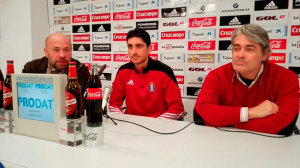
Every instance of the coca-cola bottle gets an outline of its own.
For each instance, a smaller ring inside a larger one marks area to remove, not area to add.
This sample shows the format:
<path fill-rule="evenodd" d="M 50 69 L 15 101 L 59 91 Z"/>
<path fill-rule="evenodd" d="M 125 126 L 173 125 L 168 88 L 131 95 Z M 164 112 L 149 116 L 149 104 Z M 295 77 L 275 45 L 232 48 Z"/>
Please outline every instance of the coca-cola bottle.
<path fill-rule="evenodd" d="M 87 119 L 87 123 L 88 127 L 97 127 L 102 125 L 102 112 L 103 114 L 102 105 L 102 86 L 98 72 L 98 65 L 96 64 L 92 64 L 92 68 L 91 72 L 93 73 L 89 76 L 89 79 L 86 91 L 86 107 Z"/>
<path fill-rule="evenodd" d="M 4 107 L 3 102 L 3 89 L 4 79 L 3 74 L 0 68 L 0 110 L 3 110 Z"/>
<path fill-rule="evenodd" d="M 6 76 L 3 87 L 3 99 L 4 109 L 7 110 L 13 110 L 13 104 L 12 95 L 12 91 L 11 74 L 15 73 L 14 72 L 14 69 L 13 60 L 7 60 L 7 69 Z"/>
<path fill-rule="evenodd" d="M 66 118 L 69 119 L 76 119 L 81 118 L 82 106 L 82 102 L 81 87 L 78 82 L 77 75 L 76 66 L 76 62 L 69 62 L 68 77 L 68 82 L 65 89 L 66 108 Z"/>

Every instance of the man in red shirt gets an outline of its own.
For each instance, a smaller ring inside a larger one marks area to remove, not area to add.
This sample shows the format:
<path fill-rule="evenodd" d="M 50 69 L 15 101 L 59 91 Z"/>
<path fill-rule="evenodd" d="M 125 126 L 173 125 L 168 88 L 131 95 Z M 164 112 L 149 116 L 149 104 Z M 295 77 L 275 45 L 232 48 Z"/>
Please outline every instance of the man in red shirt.
<path fill-rule="evenodd" d="M 149 57 L 149 55 L 152 49 L 150 37 L 148 33 L 145 30 L 137 28 L 128 32 L 126 40 L 128 49 L 128 52 L 131 62 L 128 63 L 121 66 L 118 71 L 112 87 L 112 91 L 109 102 L 109 108 L 111 112 L 116 112 L 128 114 L 145 116 L 158 118 L 181 119 L 184 113 L 184 109 L 178 85 L 172 69 L 168 66 L 156 60 L 156 61 Z M 125 98 L 126 110 L 124 113 L 121 107 Z"/>
<path fill-rule="evenodd" d="M 198 96 L 195 106 L 194 113 L 194 119 L 196 123 L 221 127 L 224 126 L 234 126 L 234 127 L 248 130 L 274 134 L 288 135 L 292 134 L 297 119 L 299 108 L 299 82 L 296 74 L 282 67 L 268 61 L 270 52 L 269 38 L 267 32 L 261 27 L 257 25 L 249 24 L 236 29 L 233 34 L 231 40 L 233 48 L 232 51 L 232 63 L 227 64 L 216 69 L 210 72 L 206 78 L 201 91 Z"/>

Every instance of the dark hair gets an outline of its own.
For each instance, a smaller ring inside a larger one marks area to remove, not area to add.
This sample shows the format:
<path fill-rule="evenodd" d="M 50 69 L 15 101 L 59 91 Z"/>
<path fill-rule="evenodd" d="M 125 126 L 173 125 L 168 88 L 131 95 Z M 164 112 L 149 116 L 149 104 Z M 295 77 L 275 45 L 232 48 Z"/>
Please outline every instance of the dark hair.
<path fill-rule="evenodd" d="M 126 43 L 128 40 L 129 39 L 134 37 L 138 37 L 140 38 L 146 43 L 147 47 L 149 47 L 151 43 L 150 35 L 143 29 L 137 28 L 134 29 L 129 31 L 126 38 Z"/>

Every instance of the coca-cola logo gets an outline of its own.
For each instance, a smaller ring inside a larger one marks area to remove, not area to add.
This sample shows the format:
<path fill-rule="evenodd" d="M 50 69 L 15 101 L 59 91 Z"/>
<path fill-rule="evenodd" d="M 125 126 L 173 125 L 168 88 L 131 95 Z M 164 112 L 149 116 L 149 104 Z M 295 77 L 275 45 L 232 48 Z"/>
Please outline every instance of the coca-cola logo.
<path fill-rule="evenodd" d="M 129 62 L 130 60 L 130 58 L 128 54 L 114 54 L 114 61 L 119 62 Z"/>
<path fill-rule="evenodd" d="M 184 76 L 175 76 L 176 79 L 178 84 L 184 84 Z"/>
<path fill-rule="evenodd" d="M 86 99 L 89 100 L 97 100 L 102 99 L 102 88 L 87 88 Z"/>
<path fill-rule="evenodd" d="M 189 50 L 215 50 L 215 41 L 189 41 L 188 43 L 189 47 Z"/>
<path fill-rule="evenodd" d="M 286 49 L 286 41 L 288 40 L 284 39 L 271 39 L 270 42 L 270 48 L 272 49 L 276 49 L 274 50 L 279 49 Z"/>
<path fill-rule="evenodd" d="M 86 141 L 96 141 L 97 139 L 98 133 L 90 133 L 86 135 L 85 138 Z"/>
<path fill-rule="evenodd" d="M 225 29 L 220 29 L 219 32 L 219 37 L 222 38 L 230 38 L 232 35 L 235 29 L 236 28 L 223 28 Z"/>
<path fill-rule="evenodd" d="M 300 26 L 298 25 L 293 25 L 295 26 L 291 26 L 291 36 L 300 36 Z"/>
<path fill-rule="evenodd" d="M 189 26 L 190 28 L 195 27 L 207 27 L 216 26 L 216 17 L 207 17 L 205 18 L 190 18 L 189 21 Z"/>
<path fill-rule="evenodd" d="M 72 23 L 81 23 L 90 22 L 90 15 L 74 15 L 76 16 L 72 16 Z"/>
<path fill-rule="evenodd" d="M 114 21 L 119 20 L 133 20 L 133 14 L 134 16 L 133 11 L 129 11 L 127 12 L 119 12 L 113 13 L 113 19 Z"/>

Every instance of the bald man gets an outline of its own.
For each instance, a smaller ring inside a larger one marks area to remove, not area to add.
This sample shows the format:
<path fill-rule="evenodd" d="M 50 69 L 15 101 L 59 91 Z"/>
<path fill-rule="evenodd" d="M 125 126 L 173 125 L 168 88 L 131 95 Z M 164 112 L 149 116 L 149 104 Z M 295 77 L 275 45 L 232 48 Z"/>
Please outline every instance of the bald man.
<path fill-rule="evenodd" d="M 76 62 L 78 79 L 79 84 L 84 87 L 86 86 L 88 80 L 89 74 L 88 68 L 81 64 L 78 60 L 71 58 L 72 52 L 72 47 L 71 42 L 68 36 L 65 35 L 60 33 L 53 33 L 48 36 L 45 41 L 45 46 L 44 50 L 45 56 L 39 59 L 34 60 L 27 63 L 25 65 L 22 71 L 24 73 L 28 73 L 61 74 L 67 74 L 68 62 L 73 61 L 71 62 Z"/>

